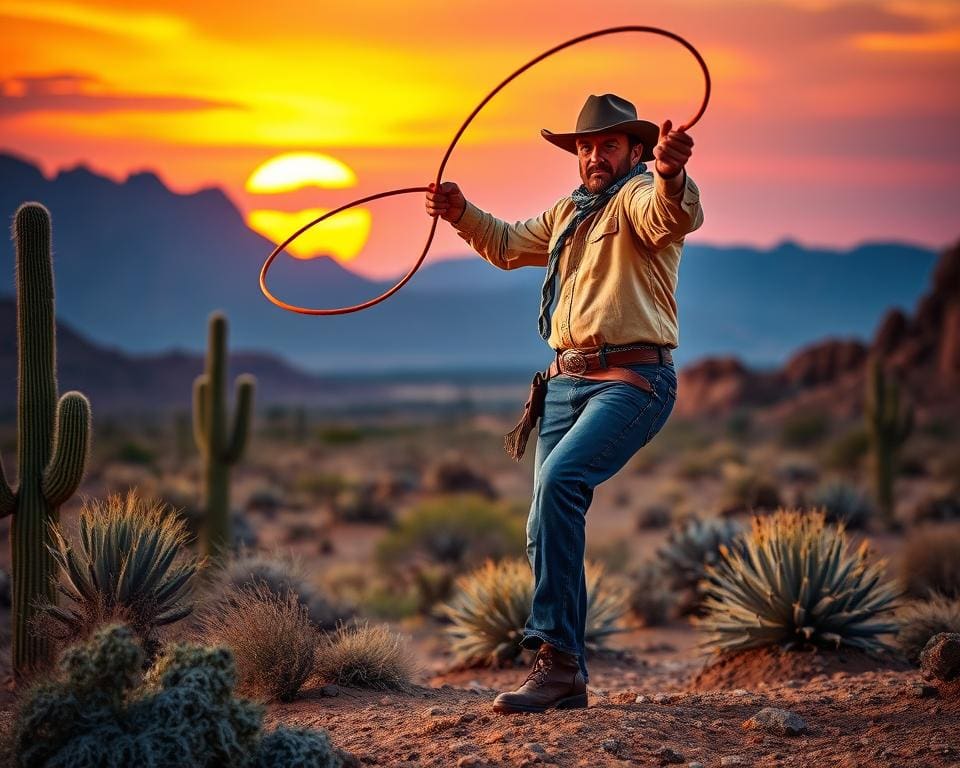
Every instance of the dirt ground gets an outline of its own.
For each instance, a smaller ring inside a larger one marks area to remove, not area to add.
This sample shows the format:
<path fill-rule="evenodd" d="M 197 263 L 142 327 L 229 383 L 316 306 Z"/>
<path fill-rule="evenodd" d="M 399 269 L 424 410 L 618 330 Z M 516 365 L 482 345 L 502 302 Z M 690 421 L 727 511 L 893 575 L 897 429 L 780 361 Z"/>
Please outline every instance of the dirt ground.
<path fill-rule="evenodd" d="M 270 707 L 270 722 L 327 728 L 337 745 L 352 752 L 361 765 L 412 767 L 525 766 L 655 766 L 671 764 L 713 766 L 935 767 L 960 765 L 960 693 L 924 685 L 917 670 L 867 668 L 852 662 L 850 672 L 834 659 L 807 681 L 787 677 L 749 687 L 697 691 L 695 684 L 704 662 L 665 642 L 665 650 L 592 661 L 589 708 L 538 714 L 499 715 L 492 712 L 491 701 L 499 690 L 513 687 L 523 679 L 526 670 L 468 671 L 426 678 L 409 693 L 340 690 L 337 696 L 324 696 L 315 688 L 298 702 Z M 765 707 L 783 708 L 799 715 L 806 723 L 806 732 L 794 737 L 743 728 L 743 723 Z M 783 664 L 780 673 L 787 676 L 790 664 Z M 797 671 L 809 672 L 803 662 Z"/>

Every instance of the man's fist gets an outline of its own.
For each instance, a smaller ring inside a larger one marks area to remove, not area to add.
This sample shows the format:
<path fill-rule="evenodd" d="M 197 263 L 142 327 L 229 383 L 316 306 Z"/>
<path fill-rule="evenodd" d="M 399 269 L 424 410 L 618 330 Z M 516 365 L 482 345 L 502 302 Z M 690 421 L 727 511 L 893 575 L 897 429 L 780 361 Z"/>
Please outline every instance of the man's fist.
<path fill-rule="evenodd" d="M 431 216 L 439 216 L 449 222 L 455 222 L 459 220 L 465 210 L 466 200 L 456 183 L 450 182 L 443 182 L 438 190 L 435 189 L 435 183 L 429 183 L 429 190 L 426 194 L 426 212 Z"/>
<path fill-rule="evenodd" d="M 692 154 L 693 140 L 684 130 L 671 130 L 672 122 L 667 119 L 661 126 L 658 144 L 653 148 L 653 154 L 656 159 L 655 165 L 656 173 L 663 177 L 668 178 L 679 175 Z"/>

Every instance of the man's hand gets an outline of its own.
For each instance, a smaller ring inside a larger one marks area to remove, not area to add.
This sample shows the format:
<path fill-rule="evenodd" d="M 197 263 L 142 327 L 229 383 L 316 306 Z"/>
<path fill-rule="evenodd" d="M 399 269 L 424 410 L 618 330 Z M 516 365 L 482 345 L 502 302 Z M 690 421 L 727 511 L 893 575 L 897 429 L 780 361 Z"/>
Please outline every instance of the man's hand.
<path fill-rule="evenodd" d="M 653 150 L 653 154 L 656 159 L 655 168 L 657 174 L 666 179 L 677 176 L 682 172 L 692 153 L 693 139 L 683 130 L 671 130 L 672 122 L 667 119 L 660 127 L 659 142 Z"/>
<path fill-rule="evenodd" d="M 426 194 L 426 213 L 431 216 L 439 216 L 445 220 L 454 223 L 459 220 L 465 211 L 466 201 L 457 184 L 452 182 L 443 182 L 439 190 L 435 190 L 435 183 L 429 183 L 429 190 Z"/>

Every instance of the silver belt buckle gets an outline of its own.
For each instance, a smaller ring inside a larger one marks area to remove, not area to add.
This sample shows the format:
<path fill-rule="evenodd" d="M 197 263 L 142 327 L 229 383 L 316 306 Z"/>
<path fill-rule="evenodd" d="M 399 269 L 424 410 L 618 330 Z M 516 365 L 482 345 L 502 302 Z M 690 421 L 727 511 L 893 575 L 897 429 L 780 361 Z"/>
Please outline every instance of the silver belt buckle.
<path fill-rule="evenodd" d="M 581 374 L 587 370 L 587 361 L 584 355 L 577 350 L 570 349 L 562 352 L 560 358 L 564 371 L 573 374 Z"/>

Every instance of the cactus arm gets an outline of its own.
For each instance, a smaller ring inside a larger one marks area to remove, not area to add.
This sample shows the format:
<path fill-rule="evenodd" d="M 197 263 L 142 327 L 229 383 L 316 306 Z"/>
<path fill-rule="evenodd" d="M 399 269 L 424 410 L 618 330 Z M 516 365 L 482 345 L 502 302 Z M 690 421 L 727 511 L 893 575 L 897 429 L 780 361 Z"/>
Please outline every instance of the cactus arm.
<path fill-rule="evenodd" d="M 0 457 L 0 518 L 5 517 L 13 513 L 16 505 L 16 496 L 6 479 L 3 464 L 2 457 Z"/>
<path fill-rule="evenodd" d="M 50 462 L 44 470 L 41 480 L 41 490 L 48 503 L 55 508 L 60 506 L 75 492 L 83 477 L 89 452 L 90 428 L 90 404 L 86 397 L 80 393 L 75 391 L 66 393 L 60 398 L 57 409 L 53 451 Z"/>
<path fill-rule="evenodd" d="M 195 441 L 202 455 L 207 455 L 209 451 L 207 408 L 209 387 L 209 379 L 205 374 L 197 377 L 194 382 L 193 395 L 193 429 Z"/>
<path fill-rule="evenodd" d="M 225 460 L 231 464 L 237 462 L 242 456 L 247 444 L 252 414 L 255 378 L 247 373 L 238 377 L 236 384 L 236 411 L 233 428 L 229 445 L 225 454 Z"/>

